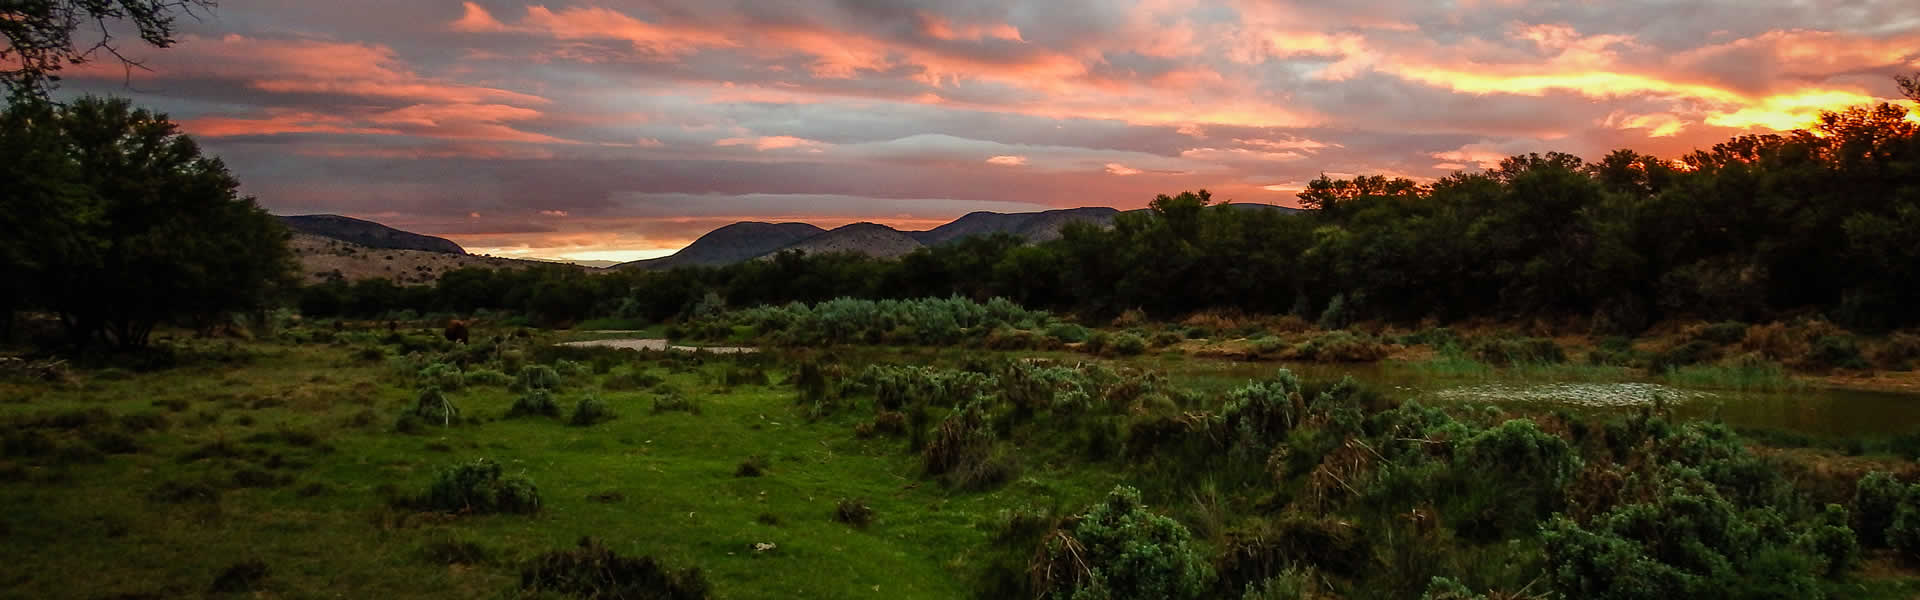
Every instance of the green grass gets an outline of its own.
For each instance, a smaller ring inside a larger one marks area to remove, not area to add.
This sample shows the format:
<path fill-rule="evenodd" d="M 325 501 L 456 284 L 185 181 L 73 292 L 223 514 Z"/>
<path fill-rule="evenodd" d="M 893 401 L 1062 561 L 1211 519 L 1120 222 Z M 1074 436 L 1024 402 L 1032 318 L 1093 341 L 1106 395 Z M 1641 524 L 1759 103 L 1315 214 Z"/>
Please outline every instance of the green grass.
<path fill-rule="evenodd" d="M 1 432 L 14 437 L 25 420 L 67 423 L 48 430 L 54 448 L 31 457 L 15 454 L 30 445 L 10 437 L 0 466 L 0 547 L 9 597 L 200 596 L 228 567 L 258 559 L 269 569 L 257 592 L 266 597 L 513 597 L 524 563 L 590 535 L 625 556 L 654 556 L 673 567 L 700 567 L 719 598 L 852 597 L 947 598 L 975 596 L 989 573 L 1022 573 L 1034 546 L 998 543 L 1004 511 L 1026 506 L 1056 517 L 1076 513 L 1122 482 L 1146 490 L 1150 507 L 1183 523 L 1209 557 L 1227 549 L 1229 531 L 1267 519 L 1303 492 L 1302 473 L 1275 484 L 1264 452 L 1237 466 L 1193 432 L 1158 456 L 1130 461 L 1088 454 L 1081 437 L 1102 426 L 1121 433 L 1129 422 L 1218 411 L 1225 391 L 1272 375 L 1283 365 L 1148 354 L 1106 364 L 1166 371 L 1170 382 L 1194 394 L 1177 408 L 1163 401 L 1081 422 L 1042 420 L 1001 435 L 1021 468 L 1013 482 L 982 492 L 955 491 L 923 473 L 921 457 L 896 436 L 856 437 L 855 426 L 874 417 L 866 398 L 821 420 L 809 420 L 786 371 L 799 356 L 714 357 L 547 347 L 573 332 L 537 332 L 508 353 L 544 361 L 563 355 L 587 372 L 564 377 L 553 400 L 567 412 L 589 393 L 608 404 L 615 418 L 581 428 L 567 425 L 569 414 L 503 419 L 520 392 L 498 385 L 472 385 L 447 393 L 464 421 L 400 434 L 395 424 L 420 395 L 413 379 L 390 360 L 363 360 L 354 344 L 245 343 L 251 363 L 196 362 L 164 371 L 82 370 L 66 385 L 0 379 Z M 441 516 L 393 507 L 391 498 L 419 494 L 442 468 L 485 458 L 538 486 L 542 509 L 534 515 Z M 967 366 L 985 359 L 1040 356 L 1070 365 L 1090 360 L 1076 353 L 988 353 L 970 348 L 857 348 L 829 349 L 844 364 Z M 1624 377 L 1623 370 L 1569 365 L 1487 366 L 1467 358 L 1444 356 L 1411 368 L 1417 378 Z M 1448 568 L 1518 564 L 1505 555 L 1533 552 L 1525 546 L 1450 544 L 1426 552 L 1452 552 Z M 1350 372 L 1372 380 L 1396 372 L 1377 365 L 1293 365 L 1306 381 L 1333 381 Z M 833 518 L 842 499 L 859 499 L 874 510 L 872 524 L 856 528 Z M 1860 597 L 1898 597 L 1913 585 L 1905 578 L 1865 581 Z M 700 410 L 651 411 L 664 390 L 678 390 Z M 739 369 L 766 369 L 772 385 L 724 384 Z M 663 379 L 659 386 L 606 386 L 608 377 L 639 373 Z M 1323 517 L 1400 523 L 1398 506 L 1391 514 L 1360 511 Z M 201 488 L 216 493 L 214 503 L 190 500 Z M 133 451 L 99 456 L 86 448 L 129 448 Z M 188 501 L 160 499 L 159 490 Z"/>
<path fill-rule="evenodd" d="M 676 566 L 700 566 L 720 597 L 844 597 L 856 591 L 905 598 L 963 597 L 988 535 L 979 525 L 1014 504 L 1087 503 L 1112 481 L 1110 474 L 1057 472 L 1032 463 L 1025 478 L 995 492 L 958 494 L 917 478 L 918 461 L 893 439 L 855 440 L 850 421 L 806 422 L 787 388 L 743 387 L 721 392 L 700 372 L 654 371 L 701 400 L 703 412 L 649 414 L 646 392 L 599 392 L 619 417 L 587 428 L 545 419 L 501 420 L 515 395 L 503 389 L 472 388 L 450 395 L 465 415 L 484 421 L 404 435 L 390 431 L 415 394 L 383 366 L 354 363 L 344 348 L 260 346 L 261 356 L 249 366 L 184 368 L 107 382 L 81 374 L 79 383 L 54 390 L 38 384 L 0 383 L 0 397 L 28 396 L 27 403 L 0 404 L 0 416 L 12 417 L 100 408 L 116 415 L 161 412 L 173 423 L 166 431 L 140 434 L 138 453 L 108 456 L 102 463 L 25 468 L 27 476 L 51 481 L 0 483 L 0 559 L 9 564 L 8 593 L 20 597 L 99 597 L 116 594 L 200 595 L 226 566 L 257 557 L 268 563 L 267 593 L 290 597 L 489 597 L 513 589 L 522 560 L 591 535 L 624 554 L 653 554 Z M 381 487 L 417 493 L 442 466 L 485 457 L 535 481 L 545 504 L 540 514 L 428 519 L 386 508 Z M 424 558 L 427 547 L 454 535 L 500 551 L 499 563 L 452 569 Z M 164 482 L 207 482 L 223 490 L 216 505 L 152 502 L 148 492 Z M 831 519 L 837 498 L 864 497 L 876 513 L 873 525 L 858 531 Z M 248 438 L 284 428 L 313 432 L 331 452 Z M 293 479 L 278 487 L 225 489 L 235 473 L 249 468 Z M 256 456 L 185 461 L 184 454 L 224 441 Z M 753 454 L 771 459 L 765 477 L 735 477 L 738 464 Z M 569 408 L 585 390 L 570 385 L 558 398 Z M 616 491 L 625 499 L 608 504 L 587 497 Z M 304 498 L 299 490 L 315 483 L 331 492 Z M 371 426 L 350 424 L 361 410 L 374 414 Z M 185 401 L 181 413 L 154 405 Z M 271 455 L 281 455 L 282 468 L 265 466 Z M 777 516 L 778 526 L 759 523 L 762 514 Z M 751 546 L 765 542 L 776 549 L 757 553 Z M 195 422 L 204 411 L 214 422 Z"/>
<path fill-rule="evenodd" d="M 1794 377 L 1778 364 L 1770 363 L 1755 364 L 1719 365 L 1691 365 L 1672 369 L 1663 374 L 1662 379 L 1670 384 L 1684 387 L 1754 391 L 1783 391 L 1805 389 L 1805 382 Z"/>

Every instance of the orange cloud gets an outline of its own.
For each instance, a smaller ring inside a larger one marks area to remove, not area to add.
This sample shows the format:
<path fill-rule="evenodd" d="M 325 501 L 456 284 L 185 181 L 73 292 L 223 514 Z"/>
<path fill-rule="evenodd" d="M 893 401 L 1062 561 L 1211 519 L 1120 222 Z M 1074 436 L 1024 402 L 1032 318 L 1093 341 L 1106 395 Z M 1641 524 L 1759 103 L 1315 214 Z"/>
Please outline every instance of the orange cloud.
<path fill-rule="evenodd" d="M 752 138 L 738 137 L 717 140 L 713 145 L 722 147 L 750 145 L 759 151 L 805 147 L 817 153 L 822 143 L 817 141 L 790 136 L 765 136 Z"/>
<path fill-rule="evenodd" d="M 986 162 L 990 164 L 1005 166 L 1024 166 L 1027 162 L 1027 158 L 1023 156 L 1005 155 L 989 157 Z"/>
<path fill-rule="evenodd" d="M 1110 174 L 1120 176 L 1128 176 L 1138 174 L 1142 172 L 1141 170 L 1129 167 L 1119 163 L 1107 163 L 1105 166 L 1105 171 Z"/>
<path fill-rule="evenodd" d="M 208 137 L 222 137 L 311 133 L 369 135 L 398 135 L 399 130 L 358 126 L 350 120 L 342 117 L 305 112 L 278 112 L 268 116 L 256 118 L 217 117 L 205 117 L 185 120 L 180 123 L 182 130 L 192 135 Z"/>

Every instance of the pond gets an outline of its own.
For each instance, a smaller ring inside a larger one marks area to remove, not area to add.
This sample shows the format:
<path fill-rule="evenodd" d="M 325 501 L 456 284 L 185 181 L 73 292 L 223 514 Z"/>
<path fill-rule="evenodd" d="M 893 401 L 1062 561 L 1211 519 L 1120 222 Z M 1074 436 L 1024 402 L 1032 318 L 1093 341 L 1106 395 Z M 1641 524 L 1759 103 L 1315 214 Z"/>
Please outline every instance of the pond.
<path fill-rule="evenodd" d="M 1920 431 L 1920 394 L 1815 386 L 1777 390 L 1689 388 L 1658 381 L 1626 371 L 1569 378 L 1496 370 L 1476 376 L 1438 376 L 1406 363 L 1348 364 L 1290 363 L 1255 363 L 1184 358 L 1172 363 L 1141 365 L 1166 371 L 1183 384 L 1220 390 L 1269 375 L 1283 367 L 1306 379 L 1334 379 L 1349 375 L 1395 398 L 1433 404 L 1506 404 L 1542 409 L 1564 409 L 1576 412 L 1623 412 L 1659 402 L 1679 418 L 1719 419 L 1733 426 L 1788 430 L 1820 435 L 1889 435 Z"/>

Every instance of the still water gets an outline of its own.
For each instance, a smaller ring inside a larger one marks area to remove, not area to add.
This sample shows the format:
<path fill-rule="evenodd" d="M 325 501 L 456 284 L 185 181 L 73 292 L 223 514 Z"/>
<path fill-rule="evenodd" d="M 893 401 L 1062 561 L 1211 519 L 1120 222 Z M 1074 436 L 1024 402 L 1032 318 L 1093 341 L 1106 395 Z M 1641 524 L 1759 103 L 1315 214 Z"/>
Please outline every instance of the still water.
<path fill-rule="evenodd" d="M 1277 369 L 1286 367 L 1305 379 L 1335 379 L 1348 375 L 1392 397 L 1432 404 L 1497 404 L 1593 413 L 1620 412 L 1660 403 L 1679 418 L 1718 419 L 1734 426 L 1780 429 L 1823 435 L 1885 435 L 1920 431 L 1920 394 L 1817 387 L 1787 390 L 1741 390 L 1684 388 L 1625 374 L 1614 380 L 1564 381 L 1495 371 L 1488 375 L 1468 377 L 1437 377 L 1401 363 L 1338 365 L 1187 360 L 1178 365 L 1157 366 L 1192 385 L 1223 388 L 1270 375 Z"/>

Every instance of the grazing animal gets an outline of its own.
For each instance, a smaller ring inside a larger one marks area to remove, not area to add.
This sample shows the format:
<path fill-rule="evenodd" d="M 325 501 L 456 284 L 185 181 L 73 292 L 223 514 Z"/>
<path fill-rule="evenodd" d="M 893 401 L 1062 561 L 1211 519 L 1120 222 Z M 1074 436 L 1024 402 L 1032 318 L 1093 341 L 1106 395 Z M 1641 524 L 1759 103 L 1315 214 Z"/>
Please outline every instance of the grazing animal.
<path fill-rule="evenodd" d="M 444 332 L 445 338 L 449 341 L 453 341 L 463 343 L 469 342 L 470 330 L 469 322 L 461 320 L 450 320 L 447 325 Z"/>

